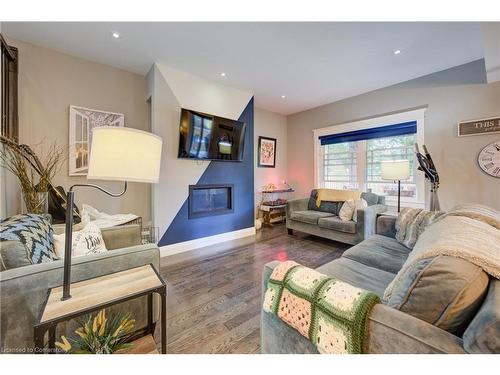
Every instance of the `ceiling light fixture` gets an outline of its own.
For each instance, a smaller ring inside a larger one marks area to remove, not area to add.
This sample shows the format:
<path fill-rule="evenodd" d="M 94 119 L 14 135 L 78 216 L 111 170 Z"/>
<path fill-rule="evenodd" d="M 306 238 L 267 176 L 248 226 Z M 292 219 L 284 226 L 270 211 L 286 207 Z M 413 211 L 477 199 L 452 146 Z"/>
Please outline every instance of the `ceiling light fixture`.
<path fill-rule="evenodd" d="M 120 38 L 120 34 L 117 32 L 112 32 L 112 34 L 113 38 L 118 39 Z"/>
<path fill-rule="evenodd" d="M 281 95 L 281 98 L 284 99 L 287 97 L 285 95 Z"/>
<path fill-rule="evenodd" d="M 226 77 L 226 73 L 225 72 L 221 72 L 220 75 L 222 77 Z"/>
<path fill-rule="evenodd" d="M 402 51 L 398 49 L 394 51 L 394 55 L 399 55 L 401 52 Z"/>

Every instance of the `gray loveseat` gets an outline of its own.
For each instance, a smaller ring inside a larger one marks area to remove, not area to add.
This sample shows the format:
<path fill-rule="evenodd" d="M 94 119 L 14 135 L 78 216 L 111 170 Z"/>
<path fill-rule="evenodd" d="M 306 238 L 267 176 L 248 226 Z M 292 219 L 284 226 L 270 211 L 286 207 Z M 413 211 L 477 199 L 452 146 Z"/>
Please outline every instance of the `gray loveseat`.
<path fill-rule="evenodd" d="M 0 353 L 29 353 L 34 346 L 33 339 L 33 325 L 38 317 L 48 289 L 62 284 L 63 270 L 63 259 L 51 262 L 31 265 L 10 269 L 0 272 L 0 312 L 1 316 L 0 343 Z M 108 253 L 76 257 L 72 259 L 72 278 L 73 282 L 104 275 L 142 265 L 151 264 L 159 271 L 159 250 L 155 244 L 141 245 L 140 225 L 128 225 L 101 230 Z M 118 310 L 130 313 L 137 320 L 136 328 L 144 327 L 147 321 L 145 297 L 121 304 L 109 310 L 114 311 Z M 60 324 L 56 333 L 57 339 L 63 334 L 68 334 L 76 326 L 74 321 L 68 325 Z M 155 305 L 155 311 L 158 311 L 159 305 Z M 15 246 L 11 241 L 9 245 Z"/>
<path fill-rule="evenodd" d="M 321 202 L 319 209 L 316 205 L 316 200 L 317 190 L 313 189 L 309 198 L 291 200 L 287 202 L 286 215 L 286 225 L 289 234 L 293 234 L 294 230 L 345 243 L 352 244 L 356 244 L 375 233 L 376 219 L 378 213 L 384 212 L 388 209 L 385 205 L 385 197 L 372 193 L 362 192 L 361 197 L 367 201 L 368 207 L 363 209 L 357 210 L 357 222 L 353 221 L 343 221 L 338 217 L 338 213 L 343 203 L 344 202 Z"/>
<path fill-rule="evenodd" d="M 438 256 L 422 263 L 423 267 L 409 281 L 408 290 L 398 305 L 391 304 L 391 300 L 386 304 L 377 304 L 370 313 L 368 324 L 368 337 L 364 351 L 368 353 L 500 353 L 500 281 L 485 274 L 482 269 L 464 260 L 446 256 Z M 395 217 L 382 215 L 377 219 L 377 233 L 364 241 L 344 252 L 342 257 L 317 268 L 319 272 L 373 292 L 382 297 L 385 289 L 394 278 L 409 255 L 410 250 L 395 240 Z M 303 336 L 270 313 L 262 312 L 261 319 L 261 353 L 317 353 L 315 346 Z M 263 296 L 273 269 L 279 262 L 272 262 L 265 265 L 263 272 Z"/>

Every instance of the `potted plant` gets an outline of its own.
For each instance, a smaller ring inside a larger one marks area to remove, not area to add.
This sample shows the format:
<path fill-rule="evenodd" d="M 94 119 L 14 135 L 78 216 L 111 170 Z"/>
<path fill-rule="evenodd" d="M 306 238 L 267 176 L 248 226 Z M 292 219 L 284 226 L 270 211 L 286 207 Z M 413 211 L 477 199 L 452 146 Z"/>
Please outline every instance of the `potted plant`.
<path fill-rule="evenodd" d="M 98 311 L 95 317 L 90 316 L 81 323 L 81 327 L 75 330 L 74 336 L 67 338 L 61 335 L 61 342 L 56 342 L 56 346 L 66 353 L 89 354 L 111 354 L 124 349 L 130 348 L 133 345 L 127 342 L 134 328 L 135 320 L 131 318 L 129 314 L 122 315 L 118 314 L 109 320 L 106 317 L 105 309 Z"/>

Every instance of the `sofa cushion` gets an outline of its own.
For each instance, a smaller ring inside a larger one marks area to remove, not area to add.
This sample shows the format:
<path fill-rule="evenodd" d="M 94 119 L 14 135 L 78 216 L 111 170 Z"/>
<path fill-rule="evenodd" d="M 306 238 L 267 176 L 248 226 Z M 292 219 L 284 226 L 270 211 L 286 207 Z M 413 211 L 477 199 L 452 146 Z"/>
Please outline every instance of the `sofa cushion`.
<path fill-rule="evenodd" d="M 464 348 L 470 353 L 500 353 L 500 280 L 495 279 L 491 279 L 486 297 L 478 312 L 466 330 L 463 337 Z"/>
<path fill-rule="evenodd" d="M 384 291 L 388 285 L 394 278 L 395 274 L 384 271 L 376 268 L 370 267 L 350 259 L 342 257 L 317 268 L 317 271 L 326 275 L 349 283 L 357 287 L 374 292 L 380 297 L 382 298 Z"/>
<path fill-rule="evenodd" d="M 344 252 L 343 257 L 353 260 L 366 265 L 372 267 L 396 274 L 401 268 L 408 257 L 410 250 L 398 242 L 393 238 L 386 237 L 381 235 L 372 235 L 367 239 Z"/>
<path fill-rule="evenodd" d="M 0 266 L 2 271 L 15 268 L 31 265 L 31 263 L 28 257 L 29 255 L 25 246 L 19 241 L 0 241 Z"/>
<path fill-rule="evenodd" d="M 317 207 L 316 201 L 317 195 L 317 190 L 315 189 L 314 188 L 311 192 L 308 204 L 308 210 L 318 211 L 332 213 L 330 214 L 337 215 L 340 208 L 343 203 L 344 202 L 339 202 L 321 201 L 320 206 L 321 207 Z"/>
<path fill-rule="evenodd" d="M 320 218 L 323 218 L 333 216 L 333 214 L 325 212 L 311 210 L 308 210 L 304 211 L 295 211 L 291 212 L 291 216 L 290 214 L 291 219 L 305 223 L 317 225 Z"/>
<path fill-rule="evenodd" d="M 356 223 L 353 221 L 343 221 L 337 216 L 331 216 L 333 217 L 319 218 L 318 223 L 319 227 L 338 231 L 348 233 L 356 233 Z"/>
<path fill-rule="evenodd" d="M 489 279 L 487 274 L 479 267 L 463 259 L 447 256 L 438 256 L 417 261 L 416 267 L 412 267 L 399 284 L 395 286 L 388 302 L 389 306 L 400 310 L 454 334 L 460 336 L 474 316 L 482 302 L 487 291 Z"/>

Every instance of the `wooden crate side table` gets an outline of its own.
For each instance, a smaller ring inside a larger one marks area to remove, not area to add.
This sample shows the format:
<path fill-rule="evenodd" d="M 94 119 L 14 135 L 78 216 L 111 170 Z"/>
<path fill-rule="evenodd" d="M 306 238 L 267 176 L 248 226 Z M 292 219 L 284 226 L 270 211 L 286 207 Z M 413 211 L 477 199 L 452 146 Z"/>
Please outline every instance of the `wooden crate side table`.
<path fill-rule="evenodd" d="M 287 199 L 279 198 L 275 201 L 273 201 L 273 197 L 287 196 L 289 194 L 294 192 L 294 190 L 290 188 L 286 189 L 281 189 L 269 191 L 265 190 L 261 191 L 262 199 L 258 209 L 262 212 L 263 218 L 263 224 L 266 226 L 272 226 L 275 221 L 272 220 L 279 219 L 276 221 L 283 222 L 286 220 L 286 203 Z"/>
<path fill-rule="evenodd" d="M 148 323 L 145 334 L 153 335 L 154 331 L 153 314 L 153 294 L 158 293 L 161 298 L 161 341 L 162 353 L 166 355 L 166 284 L 151 263 L 150 264 L 70 284 L 72 298 L 61 302 L 62 287 L 49 288 L 46 300 L 42 308 L 37 322 L 34 326 L 34 340 L 36 352 L 44 353 L 44 334 L 49 331 L 49 349 L 55 349 L 55 338 L 56 328 L 58 324 L 129 300 L 148 295 Z"/>
<path fill-rule="evenodd" d="M 263 215 L 263 224 L 267 226 L 272 226 L 274 222 L 272 220 L 278 218 L 281 223 L 285 220 L 286 210 L 286 205 L 274 205 L 276 206 L 261 205 L 259 208 Z"/>

